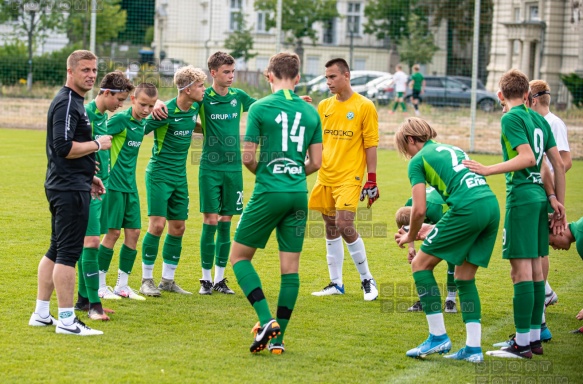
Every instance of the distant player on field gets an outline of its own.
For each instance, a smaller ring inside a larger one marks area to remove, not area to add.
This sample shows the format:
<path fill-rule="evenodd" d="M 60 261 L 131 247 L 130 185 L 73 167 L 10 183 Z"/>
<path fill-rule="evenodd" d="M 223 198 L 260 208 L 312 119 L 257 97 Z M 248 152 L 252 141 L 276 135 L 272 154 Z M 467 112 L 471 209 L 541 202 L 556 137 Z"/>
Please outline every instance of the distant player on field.
<path fill-rule="evenodd" d="M 135 176 L 138 156 L 145 130 L 146 118 L 150 113 L 157 99 L 158 93 L 156 88 L 153 84 L 141 83 L 136 88 L 134 93 L 131 97 L 132 105 L 129 109 L 113 116 L 107 123 L 107 133 L 112 135 L 111 162 L 111 168 L 108 191 L 104 204 L 106 234 L 102 240 L 99 255 L 101 261 L 100 270 L 105 283 L 105 276 L 109 269 L 114 247 L 121 234 L 121 229 L 124 229 L 124 242 L 121 247 L 117 282 L 112 293 L 120 297 L 138 300 L 146 300 L 129 288 L 128 279 L 132 270 L 137 253 L 136 249 L 141 227 L 141 213 L 138 190 Z M 100 287 L 101 292 L 108 292 L 108 288 Z M 106 298 L 103 293 L 101 297 Z"/>
<path fill-rule="evenodd" d="M 148 296 L 160 296 L 162 291 L 184 294 L 190 294 L 175 283 L 175 272 L 181 256 L 182 246 L 182 239 L 189 210 L 189 197 L 186 164 L 199 110 L 199 103 L 203 100 L 206 76 L 201 69 L 190 66 L 179 68 L 174 77 L 174 83 L 177 88 L 178 96 L 164 103 L 168 113 L 164 119 L 156 120 L 151 116 L 147 119 L 146 134 L 154 131 L 154 144 L 150 161 L 146 169 L 146 185 L 148 205 L 149 227 L 142 244 L 142 284 L 139 292 Z M 158 286 L 155 285 L 153 274 L 154 265 L 158 254 L 160 239 L 168 220 L 168 229 L 162 250 L 163 264 L 162 277 Z"/>
<path fill-rule="evenodd" d="M 406 105 L 404 100 L 406 91 L 408 78 L 406 73 L 402 69 L 402 65 L 398 64 L 396 67 L 396 71 L 393 75 L 394 88 L 396 94 L 395 99 L 392 110 L 389 111 L 389 114 L 393 114 L 396 110 L 400 104 L 403 112 L 406 113 L 407 111 Z"/>
<path fill-rule="evenodd" d="M 514 286 L 514 318 L 516 333 L 507 346 L 498 351 L 489 351 L 489 355 L 508 358 L 532 358 L 532 354 L 542 354 L 541 335 L 541 323 L 545 298 L 544 281 L 541 265 L 541 257 L 548 255 L 547 197 L 555 212 L 554 217 L 559 227 L 563 226 L 565 220 L 563 203 L 565 194 L 565 179 L 564 168 L 549 125 L 540 115 L 528 109 L 525 103 L 529 94 L 529 79 L 520 71 L 514 69 L 505 73 L 500 80 L 500 86 L 508 111 L 501 119 L 501 140 L 504 162 L 488 166 L 484 166 L 475 161 L 464 161 L 464 165 L 480 175 L 506 174 L 507 193 L 502 255 L 504 259 L 510 259 L 511 275 Z M 541 164 L 545 152 L 555 169 L 554 178 L 554 187 L 557 192 L 546 196 L 541 175 Z"/>
<path fill-rule="evenodd" d="M 412 91 L 411 101 L 412 101 L 415 111 L 415 113 L 418 117 L 420 114 L 418 106 L 419 102 L 422 100 L 421 96 L 424 92 L 426 83 L 424 77 L 420 72 L 420 67 L 417 63 L 412 67 L 413 73 L 410 77 L 409 86 Z"/>
<path fill-rule="evenodd" d="M 93 320 L 110 320 L 105 312 L 111 311 L 103 308 L 98 292 L 101 274 L 99 272 L 98 253 L 100 245 L 103 200 L 93 199 L 90 204 L 89 220 L 87 230 L 85 235 L 83 252 L 80 261 L 77 265 L 78 269 L 78 300 L 74 309 L 88 311 L 88 316 Z M 105 75 L 101 82 L 99 93 L 95 99 L 86 105 L 85 109 L 91 123 L 94 140 L 107 134 L 107 111 L 112 112 L 121 107 L 134 87 L 121 71 L 115 71 Z M 110 168 L 110 160 L 109 151 L 99 151 L 95 154 L 99 169 L 96 174 L 102 181 L 107 191 Z M 103 274 L 103 285 L 105 286 L 105 274 Z M 108 294 L 118 297 L 108 290 Z"/>
<path fill-rule="evenodd" d="M 292 92 L 299 79 L 299 56 L 289 53 L 280 53 L 271 57 L 266 73 L 273 94 L 256 102 L 249 111 L 244 145 L 243 162 L 248 169 L 257 176 L 253 194 L 239 221 L 230 258 L 238 283 L 260 319 L 254 329 L 254 339 L 249 351 L 256 353 L 268 347 L 273 354 L 281 354 L 284 350 L 283 337 L 297 298 L 300 284 L 298 272 L 300 254 L 302 250 L 307 216 L 307 191 L 306 176 L 317 171 L 321 164 L 322 152 L 322 140 L 321 123 L 317 111 Z M 281 275 L 281 286 L 275 320 L 272 316 L 263 292 L 260 279 L 251 262 L 257 248 L 264 248 L 274 228 L 277 235 Z M 257 161 L 256 153 L 258 146 L 262 147 Z"/>
<path fill-rule="evenodd" d="M 499 222 L 499 210 L 498 201 L 483 177 L 468 170 L 461 163 L 468 156 L 459 148 L 433 141 L 437 134 L 424 120 L 415 117 L 407 119 L 398 129 L 395 135 L 395 145 L 401 154 L 410 158 L 408 173 L 412 188 L 413 203 L 409 231 L 400 230 L 394 237 L 401 248 L 415 240 L 426 215 L 426 183 L 436 189 L 450 208 L 426 237 L 412 264 L 413 277 L 429 327 L 429 336 L 426 341 L 405 353 L 410 357 L 423 357 L 430 354 L 448 352 L 451 348 L 451 342 L 446 332 L 441 306 L 440 292 L 433 273 L 434 268 L 442 259 L 455 264 L 455 280 L 460 298 L 460 305 L 467 335 L 465 347 L 446 358 L 476 362 L 484 361 L 481 346 L 481 305 L 474 277 L 479 267 L 487 268 L 496 239 Z"/>

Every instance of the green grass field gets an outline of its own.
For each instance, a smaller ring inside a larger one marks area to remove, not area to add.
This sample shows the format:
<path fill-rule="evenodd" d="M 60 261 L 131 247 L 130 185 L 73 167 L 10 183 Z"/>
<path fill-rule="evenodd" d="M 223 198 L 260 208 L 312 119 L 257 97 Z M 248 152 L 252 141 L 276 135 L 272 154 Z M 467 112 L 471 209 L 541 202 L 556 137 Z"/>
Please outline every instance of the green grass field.
<path fill-rule="evenodd" d="M 446 360 L 435 354 L 423 361 L 406 358 L 405 351 L 426 339 L 427 327 L 424 315 L 404 311 L 415 299 L 406 251 L 398 248 L 394 242 L 394 212 L 411 195 L 406 173 L 407 163 L 392 151 L 380 151 L 378 175 L 381 198 L 358 223 L 366 244 L 370 268 L 380 288 L 379 301 L 363 302 L 358 275 L 347 252 L 344 273 L 347 295 L 321 298 L 310 296 L 311 292 L 323 288 L 329 282 L 319 216 L 313 215 L 310 221 L 300 268 L 301 290 L 286 336 L 286 354 L 274 357 L 266 351 L 254 356 L 248 352 L 256 316 L 237 284 L 230 265 L 226 273 L 237 295 L 198 296 L 200 272 L 199 241 L 202 220 L 198 210 L 198 166 L 188 164 L 191 198 L 191 218 L 187 223 L 182 258 L 175 278 L 182 287 L 195 293 L 192 297 L 168 294 L 142 302 L 124 301 L 104 304 L 116 311 L 108 323 L 93 322 L 78 314 L 91 326 L 106 332 L 103 336 L 79 338 L 56 335 L 53 328 L 33 328 L 26 325 L 35 305 L 37 264 L 49 245 L 50 219 L 43 186 L 46 164 L 44 131 L 1 130 L 0 221 L 2 228 L 0 255 L 1 292 L 0 297 L 0 382 L 136 382 L 174 383 L 199 382 L 382 382 L 469 383 L 542 382 L 583 383 L 581 363 L 583 336 L 569 334 L 571 330 L 583 325 L 574 318 L 582 306 L 583 263 L 573 247 L 569 252 L 551 251 L 551 283 L 559 296 L 558 304 L 549 308 L 546 317 L 554 338 L 545 346 L 545 356 L 537 356 L 530 362 L 486 359 L 481 365 Z M 489 268 L 478 272 L 477 280 L 482 300 L 483 349 L 513 333 L 512 290 L 508 262 L 501 260 L 500 235 Z M 279 286 L 279 269 L 276 244 L 272 239 L 265 250 L 258 251 L 254 261 L 271 308 L 275 311 Z M 576 161 L 568 175 L 567 207 L 569 218 L 573 220 L 583 216 L 583 161 Z M 147 228 L 144 182 L 144 170 L 150 154 L 152 139 L 148 136 L 143 143 L 137 173 L 142 199 L 143 231 Z M 455 351 L 465 344 L 465 328 L 459 314 L 445 314 L 446 324 Z M 504 177 L 496 176 L 487 179 L 504 207 Z M 142 276 L 139 257 L 129 282 L 137 290 Z M 246 202 L 253 188 L 253 176 L 245 170 Z M 445 264 L 435 269 L 438 282 L 445 285 Z M 488 164 L 500 161 L 500 157 L 481 155 L 474 158 Z M 157 282 L 161 274 L 160 256 L 156 264 L 155 275 Z M 115 285 L 116 274 L 109 272 L 108 284 Z M 57 314 L 56 298 L 53 294 L 51 313 Z M 119 241 L 112 265 L 118 264 Z"/>

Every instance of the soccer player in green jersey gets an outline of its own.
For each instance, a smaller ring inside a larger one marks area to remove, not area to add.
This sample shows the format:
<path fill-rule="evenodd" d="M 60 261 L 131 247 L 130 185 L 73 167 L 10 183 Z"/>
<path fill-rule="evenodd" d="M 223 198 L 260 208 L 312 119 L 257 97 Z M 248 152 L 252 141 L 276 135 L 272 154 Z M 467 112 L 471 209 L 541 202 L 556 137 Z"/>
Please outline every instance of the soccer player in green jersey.
<path fill-rule="evenodd" d="M 266 72 L 273 94 L 258 101 L 250 108 L 244 144 L 243 163 L 257 177 L 253 193 L 238 224 L 230 258 L 238 283 L 260 319 L 254 329 L 254 339 L 249 351 L 256 353 L 266 348 L 270 339 L 269 350 L 275 354 L 281 354 L 284 350 L 283 337 L 297 299 L 300 284 L 298 272 L 300 253 L 302 249 L 308 209 L 306 176 L 317 171 L 321 165 L 322 151 L 322 135 L 321 124 L 317 111 L 292 92 L 299 79 L 299 57 L 292 53 L 280 53 L 271 57 Z M 277 235 L 281 275 L 281 286 L 275 320 L 271 315 L 259 277 L 251 262 L 257 248 L 264 248 L 274 228 Z M 257 146 L 261 146 L 258 160 L 256 156 Z"/>
<path fill-rule="evenodd" d="M 199 170 L 199 188 L 200 210 L 203 215 L 203 227 L 200 240 L 200 248 L 202 273 L 200 294 L 211 294 L 213 290 L 226 294 L 235 293 L 228 287 L 224 274 L 231 246 L 230 233 L 232 216 L 240 214 L 243 208 L 243 184 L 240 145 L 240 121 L 242 113 L 247 111 L 256 100 L 240 89 L 232 88 L 235 70 L 235 60 L 231 55 L 218 51 L 208 58 L 208 68 L 213 79 L 212 86 L 206 89 L 200 115 L 204 140 Z M 214 283 L 210 275 L 214 263 L 215 265 Z"/>
<path fill-rule="evenodd" d="M 149 226 L 142 244 L 142 284 L 139 292 L 148 296 L 160 296 L 160 290 L 182 294 L 190 294 L 175 283 L 175 272 L 180 259 L 182 248 L 182 239 L 185 229 L 185 222 L 188 218 L 189 196 L 186 169 L 186 163 L 199 110 L 199 102 L 203 101 L 205 75 L 203 71 L 190 65 L 179 69 L 174 76 L 174 83 L 179 91 L 177 97 L 164 103 L 169 113 L 163 120 L 156 120 L 151 116 L 147 119 L 146 134 L 154 131 L 154 144 L 151 158 L 146 170 L 146 185 L 148 206 Z M 158 287 L 154 282 L 153 271 L 159 248 L 160 238 L 166 225 L 168 221 L 168 229 L 162 250 L 163 264 L 162 277 Z"/>
<path fill-rule="evenodd" d="M 441 306 L 440 292 L 433 273 L 434 268 L 442 259 L 455 264 L 455 282 L 458 289 L 463 320 L 466 325 L 466 345 L 456 353 L 445 357 L 453 359 L 479 362 L 484 361 L 481 346 L 481 305 L 475 281 L 475 276 L 478 268 L 488 266 L 496 238 L 500 216 L 498 202 L 484 178 L 465 168 L 461 161 L 468 158 L 460 148 L 435 142 L 436 133 L 425 120 L 415 117 L 406 119 L 395 134 L 395 145 L 401 154 L 411 158 L 408 169 L 413 201 L 409 231 L 400 230 L 394 237 L 401 248 L 415 240 L 426 216 L 426 183 L 435 188 L 450 208 L 426 237 L 412 263 L 413 278 L 429 325 L 429 336 L 426 341 L 405 353 L 410 357 L 423 357 L 430 354 L 449 352 L 452 344 L 446 332 Z"/>
<path fill-rule="evenodd" d="M 426 188 L 426 215 L 423 223 L 431 224 L 435 224 L 442 218 L 444 214 L 449 208 L 436 190 L 432 187 Z M 455 265 L 447 261 L 447 290 L 448 294 L 444 306 L 445 313 L 457 313 L 456 302 L 456 296 L 457 290 L 454 278 Z M 400 208 L 396 213 L 396 222 L 398 228 L 409 225 L 412 205 L 412 198 L 409 198 L 405 204 L 405 206 Z M 409 263 L 411 263 L 416 254 L 414 243 L 409 243 L 408 258 Z M 419 300 L 408 309 L 409 312 L 413 312 L 422 311 L 421 301 Z"/>
<path fill-rule="evenodd" d="M 412 67 L 413 73 L 410 77 L 409 86 L 412 91 L 412 95 L 411 99 L 415 110 L 415 113 L 418 117 L 420 114 L 418 105 L 421 100 L 421 96 L 424 92 L 426 83 L 424 77 L 420 72 L 420 67 L 417 63 Z"/>
<path fill-rule="evenodd" d="M 565 193 L 565 171 L 549 125 L 541 116 L 527 108 L 525 104 L 529 94 L 529 80 L 521 71 L 514 69 L 505 73 L 501 78 L 499 86 L 508 110 L 501 120 L 501 140 L 504 162 L 486 167 L 475 161 L 464 161 L 464 165 L 474 172 L 485 176 L 506 173 L 507 192 L 502 255 L 504 259 L 509 259 L 511 266 L 511 276 L 514 286 L 514 318 L 516 333 L 509 343 L 500 350 L 487 352 L 489 355 L 509 358 L 532 358 L 532 354 L 542 354 L 541 335 L 541 321 L 544 308 L 545 294 L 545 286 L 540 258 L 548 255 L 548 242 L 549 228 L 547 224 L 547 197 L 545 193 L 548 182 L 541 177 L 541 165 L 545 152 L 554 169 L 554 186 L 556 193 L 549 194 L 548 199 L 555 212 L 553 215 L 557 226 L 562 227 L 566 224 L 563 204 Z"/>
<path fill-rule="evenodd" d="M 74 309 L 88 311 L 88 316 L 93 320 L 110 320 L 106 312 L 113 312 L 102 306 L 98 292 L 100 282 L 99 278 L 98 251 L 100 244 L 102 209 L 102 199 L 93 199 L 90 204 L 89 218 L 81 260 L 77 265 L 78 269 L 78 299 Z M 106 111 L 112 112 L 121 107 L 134 87 L 121 71 L 115 71 L 105 75 L 100 84 L 100 90 L 95 100 L 86 105 L 85 109 L 91 123 L 93 139 L 97 139 L 103 135 L 107 135 L 107 116 Z M 101 179 L 106 189 L 108 189 L 109 169 L 109 151 L 97 151 L 96 156 L 96 161 L 98 165 L 96 176 Z M 107 290 L 107 293 L 117 298 L 111 291 Z"/>
<path fill-rule="evenodd" d="M 569 250 L 572 243 L 576 243 L 576 249 L 580 257 L 583 259 L 583 216 L 578 221 L 570 223 L 564 231 L 564 232 L 555 234 L 551 233 L 549 237 L 549 245 L 556 250 Z M 583 309 L 575 316 L 579 320 L 583 320 Z M 583 327 L 571 332 L 573 333 L 583 333 Z"/>
<path fill-rule="evenodd" d="M 132 106 L 127 110 L 113 116 L 107 123 L 107 133 L 113 136 L 110 154 L 111 169 L 107 196 L 104 201 L 105 225 L 107 232 L 102 240 L 99 251 L 100 267 L 101 273 L 106 274 L 109 268 L 113 253 L 113 249 L 123 227 L 125 238 L 120 253 L 118 277 L 113 293 L 118 296 L 136 300 L 146 300 L 131 289 L 128 284 L 128 278 L 131 273 L 137 253 L 136 249 L 141 227 L 141 219 L 139 198 L 135 176 L 138 153 L 144 136 L 145 118 L 150 114 L 158 95 L 157 89 L 153 84 L 141 83 L 135 88 L 135 92 L 131 97 Z"/>

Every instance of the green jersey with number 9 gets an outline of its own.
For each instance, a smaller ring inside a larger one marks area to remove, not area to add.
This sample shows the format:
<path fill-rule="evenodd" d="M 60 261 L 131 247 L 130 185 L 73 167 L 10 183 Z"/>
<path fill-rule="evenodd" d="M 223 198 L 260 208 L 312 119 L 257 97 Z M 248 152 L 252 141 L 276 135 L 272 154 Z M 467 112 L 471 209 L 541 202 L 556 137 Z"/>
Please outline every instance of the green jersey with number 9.
<path fill-rule="evenodd" d="M 427 183 L 436 190 L 451 209 L 462 208 L 476 200 L 494 195 L 483 176 L 473 173 L 463 165 L 462 161 L 469 158 L 463 150 L 457 147 L 429 140 L 417 154 L 411 159 L 408 169 L 408 175 L 412 186 L 421 183 Z"/>
<path fill-rule="evenodd" d="M 536 165 L 518 171 L 506 173 L 507 197 L 506 206 L 510 207 L 546 201 L 546 194 L 544 190 L 540 171 L 544 153 L 556 145 L 550 126 L 542 116 L 523 105 L 514 107 L 501 118 L 501 141 L 504 161 L 510 160 L 518 155 L 516 149 L 519 145 L 528 144 L 531 148 L 536 160 Z"/>
<path fill-rule="evenodd" d="M 315 108 L 300 98 L 290 90 L 284 89 L 276 92 L 255 102 L 251 107 L 248 114 L 245 141 L 255 143 L 261 146 L 256 174 L 255 194 L 270 192 L 302 192 L 307 193 L 307 188 L 304 164 L 307 150 L 310 145 L 322 142 L 322 131 L 320 118 Z"/>

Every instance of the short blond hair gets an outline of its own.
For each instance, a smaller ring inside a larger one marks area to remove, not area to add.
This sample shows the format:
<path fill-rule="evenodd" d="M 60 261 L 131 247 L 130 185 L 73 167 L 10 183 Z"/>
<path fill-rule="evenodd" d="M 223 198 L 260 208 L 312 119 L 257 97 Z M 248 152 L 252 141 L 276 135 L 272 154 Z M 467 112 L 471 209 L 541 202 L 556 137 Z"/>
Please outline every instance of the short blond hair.
<path fill-rule="evenodd" d="M 409 206 L 405 206 L 407 207 L 402 207 L 398 209 L 395 215 L 395 217 L 397 228 L 400 228 L 404 226 L 409 225 L 410 221 L 411 212 L 412 208 Z"/>
<path fill-rule="evenodd" d="M 67 59 L 67 68 L 70 69 L 75 69 L 80 61 L 83 60 L 97 60 L 97 56 L 93 53 L 91 51 L 85 50 L 76 50 L 69 55 Z"/>
<path fill-rule="evenodd" d="M 414 64 L 416 65 L 413 65 L 412 69 L 414 70 L 412 71 L 418 72 L 420 70 L 420 66 L 418 64 Z"/>
<path fill-rule="evenodd" d="M 407 158 L 411 157 L 407 151 L 407 146 L 408 138 L 411 137 L 416 142 L 420 142 L 424 143 L 436 137 L 438 133 L 424 120 L 417 117 L 409 117 L 399 126 L 395 134 L 395 146 L 402 155 Z"/>
<path fill-rule="evenodd" d="M 177 70 L 174 76 L 174 83 L 179 89 L 187 87 L 189 84 L 193 84 L 197 82 L 204 82 L 207 77 L 204 71 L 200 68 L 196 68 L 192 65 L 188 65 L 180 68 Z"/>
<path fill-rule="evenodd" d="M 536 98 L 541 105 L 541 106 L 549 107 L 551 99 L 550 92 L 551 90 L 549 85 L 546 81 L 542 80 L 533 80 L 529 82 L 531 93 L 535 99 Z M 549 94 L 544 93 L 545 92 L 549 92 Z M 535 97 L 538 94 L 540 95 Z M 540 94 L 541 92 L 544 94 Z"/>

